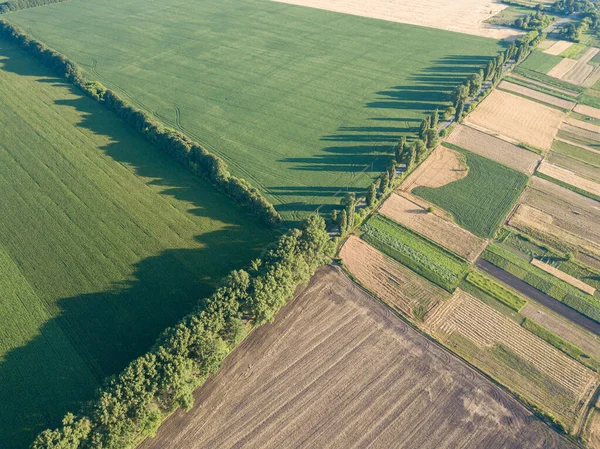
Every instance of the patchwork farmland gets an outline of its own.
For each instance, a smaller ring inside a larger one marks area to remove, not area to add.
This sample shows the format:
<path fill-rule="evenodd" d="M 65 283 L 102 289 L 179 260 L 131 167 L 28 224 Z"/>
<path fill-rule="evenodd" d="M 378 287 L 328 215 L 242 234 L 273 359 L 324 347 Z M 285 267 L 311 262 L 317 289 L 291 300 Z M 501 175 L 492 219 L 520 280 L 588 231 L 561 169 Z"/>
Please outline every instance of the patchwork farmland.
<path fill-rule="evenodd" d="M 76 0 L 7 14 L 7 19 L 30 31 L 35 37 L 81 64 L 93 80 L 97 79 L 160 120 L 192 137 L 226 161 L 231 171 L 261 190 L 291 224 L 323 205 L 338 204 L 343 190 L 366 188 L 389 163 L 391 151 L 400 135 L 412 133 L 425 114 L 447 105 L 448 95 L 456 84 L 503 48 L 495 40 L 260 0 L 212 0 L 199 2 L 175 1 L 166 5 L 139 0 L 123 4 L 105 0 L 90 2 Z"/>

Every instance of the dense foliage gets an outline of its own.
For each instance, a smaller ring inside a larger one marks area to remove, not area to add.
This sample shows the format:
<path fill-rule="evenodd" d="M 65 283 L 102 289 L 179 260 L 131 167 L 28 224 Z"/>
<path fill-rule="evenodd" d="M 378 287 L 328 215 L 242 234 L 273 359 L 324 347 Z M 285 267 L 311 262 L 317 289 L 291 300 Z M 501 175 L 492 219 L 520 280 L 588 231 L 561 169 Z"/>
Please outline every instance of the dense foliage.
<path fill-rule="evenodd" d="M 376 214 L 361 228 L 364 232 L 362 237 L 371 245 L 415 271 L 439 286 L 449 291 L 453 291 L 464 276 L 468 270 L 468 263 L 462 259 L 430 241 L 414 233 L 382 215 Z"/>
<path fill-rule="evenodd" d="M 137 109 L 122 99 L 117 94 L 100 83 L 87 80 L 78 66 L 70 60 L 27 35 L 23 31 L 4 20 L 0 20 L 0 35 L 4 36 L 41 60 L 47 66 L 91 97 L 99 101 L 120 116 L 145 137 L 181 163 L 186 165 L 195 173 L 203 176 L 219 189 L 270 225 L 278 224 L 281 220 L 279 215 L 271 204 L 263 197 L 259 191 L 244 180 L 231 175 L 224 161 L 177 131 L 165 127 L 151 119 L 146 113 Z"/>
<path fill-rule="evenodd" d="M 327 262 L 333 251 L 333 244 L 326 233 L 323 218 L 314 216 L 307 220 L 301 230 L 293 229 L 265 252 L 261 259 L 254 261 L 250 271 L 241 270 L 232 272 L 212 296 L 200 302 L 198 308 L 174 326 L 164 331 L 150 351 L 132 362 L 124 371 L 109 380 L 96 401 L 84 411 L 85 416 L 77 418 L 70 414 L 66 416 L 61 428 L 42 432 L 33 445 L 34 449 L 61 448 L 65 449 L 88 448 L 121 449 L 131 447 L 142 438 L 153 433 L 165 416 L 180 407 L 189 409 L 193 402 L 192 392 L 212 373 L 216 372 L 224 358 L 243 338 L 249 326 L 257 326 L 272 320 L 277 312 L 293 294 L 298 285 L 307 281 L 317 267 Z"/>
<path fill-rule="evenodd" d="M 517 312 L 526 305 L 526 300 L 494 280 L 478 271 L 474 271 L 469 273 L 466 279 L 469 283 L 478 288 L 485 293 L 491 296 Z"/>
<path fill-rule="evenodd" d="M 600 322 L 600 299 L 585 293 L 573 286 L 544 271 L 495 244 L 490 244 L 482 255 L 482 258 L 515 276 L 546 294 L 576 310 L 594 320 Z"/>

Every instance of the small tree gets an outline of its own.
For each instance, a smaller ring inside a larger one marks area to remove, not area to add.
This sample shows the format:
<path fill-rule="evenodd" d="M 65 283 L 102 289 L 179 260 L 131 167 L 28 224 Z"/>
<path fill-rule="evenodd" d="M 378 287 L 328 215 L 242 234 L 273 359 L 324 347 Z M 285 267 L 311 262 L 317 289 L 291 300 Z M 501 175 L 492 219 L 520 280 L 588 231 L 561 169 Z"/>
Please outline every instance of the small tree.
<path fill-rule="evenodd" d="M 377 191 L 375 183 L 372 183 L 368 188 L 366 198 L 366 203 L 368 207 L 372 207 L 375 205 L 376 201 L 376 197 Z"/>
<path fill-rule="evenodd" d="M 460 84 L 454 91 L 452 95 L 452 100 L 454 105 L 455 104 L 462 99 L 463 103 L 468 97 L 468 89 L 466 85 L 464 84 Z"/>
<path fill-rule="evenodd" d="M 445 110 L 444 115 L 444 119 L 447 120 L 448 120 L 454 116 L 456 111 L 454 107 L 452 106 L 450 106 Z"/>
<path fill-rule="evenodd" d="M 417 140 L 416 142 L 415 140 L 415 151 L 417 159 L 419 163 L 423 160 L 424 160 L 427 154 L 427 148 L 425 142 L 421 140 Z"/>
<path fill-rule="evenodd" d="M 338 225 L 339 216 L 338 215 L 338 210 L 336 209 L 334 209 L 331 214 L 331 220 L 334 225 Z"/>
<path fill-rule="evenodd" d="M 339 222 L 338 224 L 340 235 L 344 235 L 346 232 L 348 228 L 348 224 L 347 213 L 345 209 L 343 209 L 339 217 Z"/>
<path fill-rule="evenodd" d="M 406 137 L 402 136 L 396 148 L 395 153 L 395 159 L 397 163 L 401 163 L 402 158 L 405 150 L 406 144 Z"/>
<path fill-rule="evenodd" d="M 345 205 L 345 209 L 347 221 L 347 227 L 353 227 L 354 223 L 356 203 L 356 195 L 353 193 L 347 193 L 342 202 L 342 204 Z"/>
<path fill-rule="evenodd" d="M 478 73 L 474 74 L 472 74 L 469 79 L 470 81 L 470 87 L 469 94 L 471 97 L 478 93 L 480 91 L 482 84 L 483 81 L 481 75 Z"/>
<path fill-rule="evenodd" d="M 436 129 L 429 129 L 426 134 L 426 146 L 428 149 L 432 149 L 438 146 L 440 142 L 439 135 Z"/>
<path fill-rule="evenodd" d="M 392 160 L 391 166 L 390 166 L 388 170 L 389 176 L 388 175 L 389 181 L 389 185 L 390 189 L 393 185 L 393 182 L 396 177 L 396 172 L 397 164 L 395 160 Z"/>
<path fill-rule="evenodd" d="M 461 122 L 463 117 L 464 109 L 464 103 L 465 102 L 461 101 L 457 103 L 456 108 L 455 116 L 457 122 Z"/>
<path fill-rule="evenodd" d="M 437 108 L 432 114 L 431 117 L 431 128 L 435 130 L 439 129 L 438 128 L 439 122 L 439 112 Z"/>
<path fill-rule="evenodd" d="M 412 170 L 413 167 L 416 161 L 416 157 L 415 146 L 411 145 L 409 148 L 407 155 L 406 162 L 406 170 L 408 171 Z"/>
<path fill-rule="evenodd" d="M 426 133 L 429 128 L 429 118 L 422 120 L 420 127 L 419 134 L 419 138 L 423 140 L 425 137 Z"/>
<path fill-rule="evenodd" d="M 387 170 L 383 173 L 383 174 L 381 178 L 380 185 L 380 195 L 382 196 L 386 194 L 388 190 L 389 186 L 389 174 Z"/>

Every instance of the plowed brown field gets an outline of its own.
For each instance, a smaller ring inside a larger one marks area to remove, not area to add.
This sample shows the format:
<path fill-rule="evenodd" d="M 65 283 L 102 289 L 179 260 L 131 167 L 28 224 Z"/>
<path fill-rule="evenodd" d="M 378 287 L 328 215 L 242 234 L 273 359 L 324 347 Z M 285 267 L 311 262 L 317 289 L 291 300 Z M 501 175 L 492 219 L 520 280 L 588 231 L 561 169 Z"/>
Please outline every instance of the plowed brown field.
<path fill-rule="evenodd" d="M 408 198 L 403 196 L 404 192 L 400 194 L 392 194 L 383 204 L 379 212 L 446 248 L 471 262 L 475 261 L 487 245 L 487 241 L 472 234 L 454 223 L 428 211 Z"/>
<path fill-rule="evenodd" d="M 156 437 L 141 444 L 140 449 L 271 448 L 376 448 L 431 449 L 482 448 L 574 449 L 574 445 L 537 420 L 511 397 L 453 356 L 414 331 L 349 280 L 341 271 L 331 267 L 325 267 L 318 271 L 309 284 L 296 298 L 280 311 L 275 322 L 255 330 L 226 360 L 222 369 L 195 392 L 196 404 L 189 413 L 177 411 L 159 429 Z"/>
<path fill-rule="evenodd" d="M 505 92 L 494 90 L 466 119 L 465 124 L 472 123 L 506 136 L 512 139 L 532 145 L 538 148 L 546 150 L 550 149 L 555 135 L 564 117 L 564 113 L 560 111 L 524 98 Z"/>
<path fill-rule="evenodd" d="M 355 236 L 350 236 L 340 251 L 340 256 L 350 273 L 364 286 L 395 308 L 414 318 L 416 309 L 421 309 L 421 313 L 429 310 L 439 302 L 450 297 L 447 292 L 431 283 L 396 261 L 388 257 L 364 241 Z"/>
<path fill-rule="evenodd" d="M 428 316 L 426 321 L 445 342 L 456 333 L 469 341 L 474 347 L 467 356 L 473 363 L 499 381 L 544 409 L 549 410 L 569 426 L 574 426 L 583 406 L 591 397 L 597 384 L 597 376 L 591 371 L 507 317 L 464 291 L 457 289 L 451 300 L 441 304 Z M 525 371 L 530 371 L 531 375 L 526 374 L 522 367 L 515 365 L 505 359 L 494 358 L 490 350 L 500 345 L 525 362 L 518 362 L 532 365 Z"/>
<path fill-rule="evenodd" d="M 515 145 L 464 125 L 458 125 L 447 139 L 448 142 L 466 149 L 480 155 L 496 161 L 509 167 L 527 174 L 532 174 L 541 158 L 541 156 L 527 150 L 520 148 Z"/>

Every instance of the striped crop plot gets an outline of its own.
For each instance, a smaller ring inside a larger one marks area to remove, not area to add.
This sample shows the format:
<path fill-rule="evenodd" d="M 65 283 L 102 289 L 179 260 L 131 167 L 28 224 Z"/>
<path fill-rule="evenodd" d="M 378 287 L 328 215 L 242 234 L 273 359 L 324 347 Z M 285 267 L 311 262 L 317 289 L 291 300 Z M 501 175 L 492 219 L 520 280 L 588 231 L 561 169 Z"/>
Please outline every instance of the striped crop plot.
<path fill-rule="evenodd" d="M 26 448 L 41 428 L 57 425 L 65 412 L 78 409 L 80 401 L 89 400 L 104 377 L 119 372 L 130 360 L 146 351 L 162 330 L 189 312 L 202 297 L 211 293 L 217 281 L 235 267 L 245 266 L 275 236 L 209 185 L 137 135 L 123 121 L 97 103 L 78 94 L 33 59 L 0 40 L 0 164 L 2 168 L 0 216 L 0 448 Z"/>
<path fill-rule="evenodd" d="M 426 324 L 451 348 L 475 365 L 512 390 L 558 418 L 569 429 L 573 429 L 585 404 L 589 401 L 598 383 L 598 378 L 594 373 L 525 329 L 501 313 L 458 288 L 450 301 L 443 302 L 426 317 Z"/>

